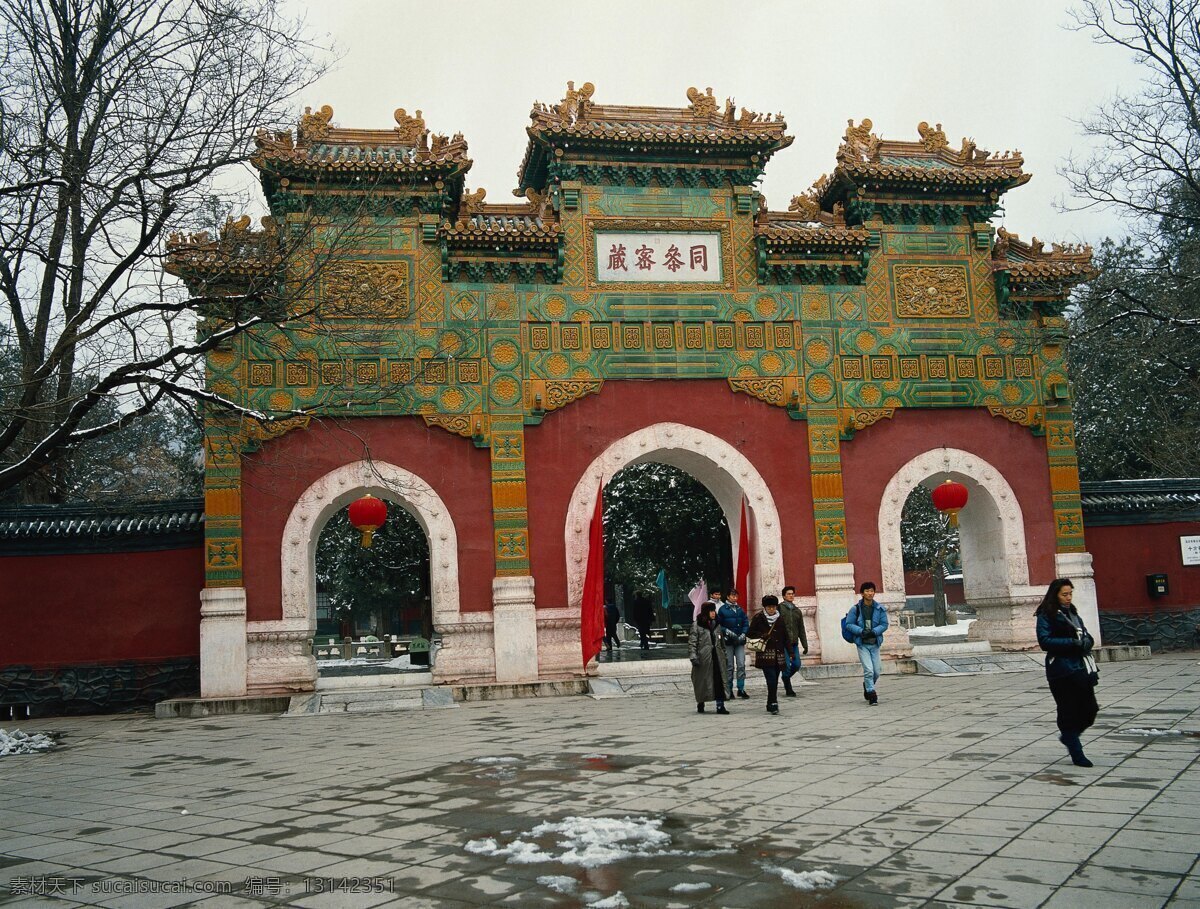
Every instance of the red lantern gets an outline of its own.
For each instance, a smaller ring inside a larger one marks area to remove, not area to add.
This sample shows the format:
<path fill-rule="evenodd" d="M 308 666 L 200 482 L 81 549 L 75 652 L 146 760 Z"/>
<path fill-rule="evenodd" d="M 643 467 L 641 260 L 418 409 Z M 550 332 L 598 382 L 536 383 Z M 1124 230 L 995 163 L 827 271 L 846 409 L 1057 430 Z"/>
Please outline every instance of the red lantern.
<path fill-rule="evenodd" d="M 385 502 L 368 494 L 350 504 L 348 511 L 349 521 L 354 527 L 362 532 L 362 547 L 371 547 L 373 533 L 385 522 L 387 514 L 387 507 Z"/>
<path fill-rule="evenodd" d="M 968 489 L 963 485 L 952 480 L 948 479 L 943 483 L 932 490 L 932 498 L 935 508 L 949 515 L 950 526 L 956 527 L 958 523 L 958 513 L 966 504 L 968 500 Z"/>

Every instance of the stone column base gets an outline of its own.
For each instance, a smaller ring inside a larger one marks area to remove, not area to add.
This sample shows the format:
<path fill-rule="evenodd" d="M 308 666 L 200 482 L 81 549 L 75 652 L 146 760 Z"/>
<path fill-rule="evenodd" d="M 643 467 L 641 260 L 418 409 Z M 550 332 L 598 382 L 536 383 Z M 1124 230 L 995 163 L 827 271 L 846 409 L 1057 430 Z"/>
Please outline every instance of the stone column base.
<path fill-rule="evenodd" d="M 976 611 L 978 618 L 971 626 L 968 636 L 969 641 L 988 641 L 996 650 L 1015 651 L 1037 649 L 1035 610 L 1042 597 L 1023 588 L 1021 592 L 1003 596 L 968 600 L 968 605 Z"/>
<path fill-rule="evenodd" d="M 316 628 L 306 620 L 279 620 L 250 622 L 247 626 L 247 662 L 246 673 L 248 694 L 259 695 L 315 691 L 318 674 L 316 662 L 311 643 Z"/>
<path fill-rule="evenodd" d="M 582 661 L 581 630 L 581 617 L 579 611 L 567 607 L 536 610 L 538 650 L 537 654 L 539 679 L 558 679 L 582 677 L 585 673 Z"/>
<path fill-rule="evenodd" d="M 208 588 L 201 591 L 200 652 L 200 694 L 202 698 L 243 697 L 247 691 L 246 591 L 240 587 Z"/>
<path fill-rule="evenodd" d="M 493 581 L 493 632 L 495 659 L 495 677 L 497 682 L 508 683 L 537 681 L 538 675 L 538 634 L 534 602 L 534 578 L 530 576 L 496 577 Z"/>
<path fill-rule="evenodd" d="M 857 651 L 854 645 L 843 640 L 841 636 L 840 620 L 857 600 L 853 563 L 829 563 L 814 565 L 816 585 L 816 620 L 822 663 L 840 663 L 857 661 Z"/>
<path fill-rule="evenodd" d="M 884 603 L 887 612 L 889 625 L 888 629 L 884 636 L 884 643 L 881 653 L 898 658 L 909 658 L 912 654 L 912 646 L 909 636 L 908 629 L 904 627 L 899 617 L 899 612 L 907 606 L 905 602 L 898 603 Z"/>
<path fill-rule="evenodd" d="M 434 683 L 441 685 L 495 681 L 496 671 L 492 614 L 481 613 L 462 613 L 455 622 L 439 622 L 435 629 L 441 637 L 440 645 L 433 654 L 431 671 Z"/>
<path fill-rule="evenodd" d="M 1073 603 L 1089 632 L 1095 640 L 1095 647 L 1100 647 L 1102 643 L 1097 591 L 1094 579 L 1092 554 L 1085 552 L 1078 553 L 1058 553 L 1055 558 L 1058 577 L 1068 578 L 1072 581 L 1073 591 Z"/>

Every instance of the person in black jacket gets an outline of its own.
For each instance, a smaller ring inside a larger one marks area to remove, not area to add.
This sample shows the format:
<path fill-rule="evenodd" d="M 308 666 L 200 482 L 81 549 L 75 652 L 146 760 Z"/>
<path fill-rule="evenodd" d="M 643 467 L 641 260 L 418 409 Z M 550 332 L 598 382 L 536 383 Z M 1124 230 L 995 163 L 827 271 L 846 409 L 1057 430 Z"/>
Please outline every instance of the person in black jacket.
<path fill-rule="evenodd" d="M 1062 741 L 1076 766 L 1093 767 L 1083 752 L 1080 735 L 1094 723 L 1098 710 L 1095 689 L 1098 679 L 1095 661 L 1091 654 L 1094 643 L 1072 603 L 1073 585 L 1069 579 L 1060 578 L 1053 581 L 1037 611 L 1037 635 L 1039 646 L 1047 653 L 1045 666 L 1048 683 L 1057 706 L 1057 723 Z"/>
<path fill-rule="evenodd" d="M 612 655 L 614 642 L 619 650 L 621 645 L 618 635 L 618 625 L 620 621 L 620 613 L 618 608 L 614 603 L 606 602 L 604 606 L 605 633 L 604 640 L 608 656 Z"/>

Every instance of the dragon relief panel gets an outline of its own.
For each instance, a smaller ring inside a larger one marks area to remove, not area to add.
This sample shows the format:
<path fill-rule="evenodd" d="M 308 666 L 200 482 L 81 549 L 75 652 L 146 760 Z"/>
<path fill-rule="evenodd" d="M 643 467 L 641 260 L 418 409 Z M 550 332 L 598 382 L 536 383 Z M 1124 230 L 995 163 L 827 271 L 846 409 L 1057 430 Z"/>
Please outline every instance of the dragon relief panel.
<path fill-rule="evenodd" d="M 405 260 L 386 262 L 371 261 L 333 260 L 326 265 L 321 276 L 323 294 L 321 312 L 325 318 L 336 319 L 375 320 L 408 318 L 411 312 L 410 264 Z"/>
<path fill-rule="evenodd" d="M 892 273 L 896 314 L 900 318 L 969 318 L 971 314 L 969 285 L 966 267 L 960 264 L 951 265 L 897 264 L 893 266 Z"/>

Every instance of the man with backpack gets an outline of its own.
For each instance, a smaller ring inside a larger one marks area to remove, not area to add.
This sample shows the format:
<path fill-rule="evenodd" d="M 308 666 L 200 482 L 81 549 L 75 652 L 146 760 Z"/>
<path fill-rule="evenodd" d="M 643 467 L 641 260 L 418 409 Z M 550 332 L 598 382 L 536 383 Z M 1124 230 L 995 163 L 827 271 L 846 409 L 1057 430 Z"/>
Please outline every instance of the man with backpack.
<path fill-rule="evenodd" d="M 843 639 L 856 645 L 860 661 L 863 667 L 864 698 L 870 706 L 878 705 L 878 697 L 875 686 L 881 672 L 880 653 L 884 633 L 888 627 L 887 609 L 875 600 L 876 585 L 868 580 L 860 586 L 861 598 L 843 619 L 841 624 Z"/>

